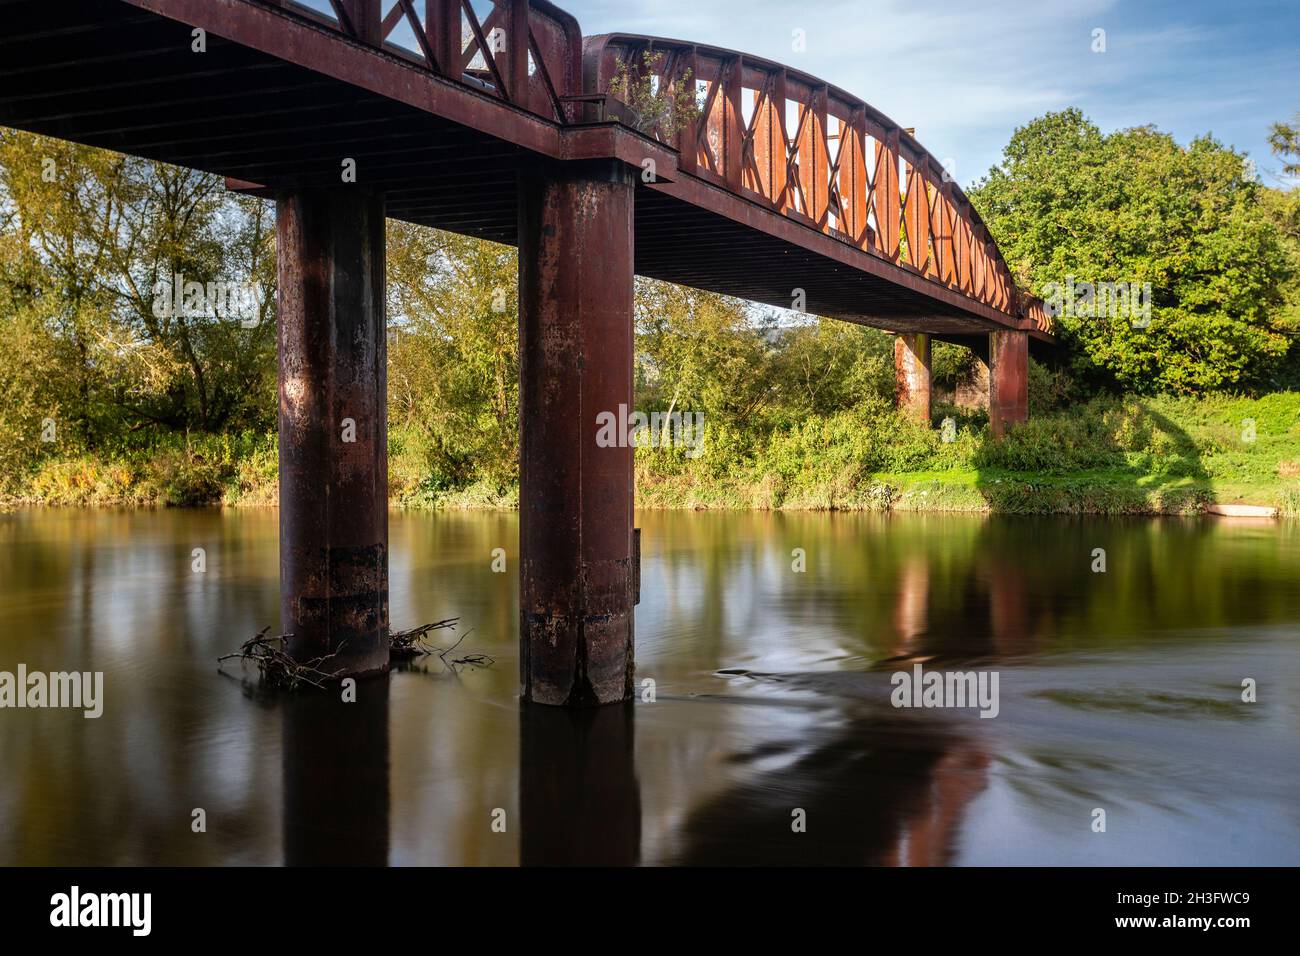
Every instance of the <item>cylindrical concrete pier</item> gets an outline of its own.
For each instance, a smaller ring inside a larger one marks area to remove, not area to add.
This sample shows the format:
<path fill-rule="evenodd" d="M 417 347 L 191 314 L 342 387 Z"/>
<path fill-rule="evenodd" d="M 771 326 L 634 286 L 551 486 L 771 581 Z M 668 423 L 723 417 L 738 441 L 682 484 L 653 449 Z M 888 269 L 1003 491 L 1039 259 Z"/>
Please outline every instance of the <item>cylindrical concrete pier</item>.
<path fill-rule="evenodd" d="M 388 668 L 388 605 L 385 288 L 385 219 L 383 198 L 346 190 L 289 194 L 278 201 L 279 353 L 279 410 L 281 622 L 291 656 L 299 662 L 320 661 L 318 668 L 341 677 L 383 672 Z"/>
<path fill-rule="evenodd" d="M 554 705 L 589 706 L 629 699 L 633 689 L 633 450 L 624 426 L 633 403 L 633 172 L 621 163 L 604 161 L 536 166 L 521 175 L 519 235 L 521 482 L 521 690 L 525 700 Z M 611 415 L 617 425 L 598 441 L 601 422 Z"/>

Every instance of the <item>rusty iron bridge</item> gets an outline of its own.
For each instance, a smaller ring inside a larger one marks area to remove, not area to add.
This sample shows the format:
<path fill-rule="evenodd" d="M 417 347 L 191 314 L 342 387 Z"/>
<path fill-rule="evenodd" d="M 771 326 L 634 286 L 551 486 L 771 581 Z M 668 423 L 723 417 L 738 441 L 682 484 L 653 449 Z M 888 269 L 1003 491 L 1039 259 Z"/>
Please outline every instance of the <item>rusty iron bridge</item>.
<path fill-rule="evenodd" d="M 386 216 L 519 247 L 521 474 L 521 693 L 526 700 L 574 707 L 628 700 L 633 691 L 633 622 L 637 577 L 632 448 L 597 446 L 597 415 L 633 404 L 633 275 L 637 274 L 787 308 L 802 297 L 805 311 L 894 331 L 900 405 L 929 422 L 931 337 L 972 345 L 987 362 L 993 434 L 1026 417 L 1029 344 L 1053 342 L 1044 304 L 1020 291 L 985 226 L 964 194 L 914 136 L 859 98 L 807 74 L 740 52 L 675 40 L 620 34 L 584 38 L 574 17 L 542 0 L 0 0 L 0 124 L 218 174 L 233 188 L 274 198 L 278 203 L 281 623 L 295 658 L 328 658 L 340 676 L 384 672 L 388 666 L 385 266 Z M 640 129 L 611 89 L 620 65 L 645 88 L 695 101 L 697 116 L 678 130 Z M 356 441 L 341 441 L 343 420 L 352 419 Z"/>

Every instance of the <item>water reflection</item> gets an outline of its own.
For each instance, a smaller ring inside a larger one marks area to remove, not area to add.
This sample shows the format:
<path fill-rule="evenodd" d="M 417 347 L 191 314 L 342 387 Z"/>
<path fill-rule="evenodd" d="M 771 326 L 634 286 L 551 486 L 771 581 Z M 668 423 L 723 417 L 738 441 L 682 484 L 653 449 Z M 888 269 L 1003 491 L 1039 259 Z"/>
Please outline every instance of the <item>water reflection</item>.
<path fill-rule="evenodd" d="M 39 511 L 0 516 L 0 670 L 103 670 L 107 704 L 99 721 L 64 711 L 0 710 L 0 864 L 641 864 L 1300 863 L 1300 703 L 1290 689 L 1300 685 L 1300 531 L 1294 523 L 1242 524 L 1210 520 L 1112 521 L 936 515 L 643 514 L 642 602 L 637 611 L 638 681 L 655 680 L 657 701 L 574 715 L 517 702 L 516 516 L 392 514 L 392 610 L 395 627 L 460 616 L 465 649 L 496 658 L 493 667 L 448 669 L 435 658 L 360 687 L 356 704 L 329 695 L 270 700 L 216 673 L 215 660 L 278 617 L 275 511 Z M 889 674 L 918 662 L 935 668 L 996 668 L 1002 676 L 999 718 L 889 708 Z M 1087 826 L 1093 806 L 1109 807 L 1110 838 L 1097 838 Z M 1259 681 L 1258 703 L 1240 704 L 1242 678 Z M 206 548 L 208 572 L 192 572 L 192 548 Z M 490 570 L 495 547 L 507 549 L 508 573 Z M 1094 549 L 1106 549 L 1107 573 L 1091 572 Z M 192 832 L 193 809 L 206 810 L 207 833 Z M 794 809 L 806 811 L 806 833 L 791 830 Z M 790 566 L 795 547 L 808 555 L 805 573 Z"/>
<path fill-rule="evenodd" d="M 383 677 L 359 682 L 355 701 L 344 701 L 341 694 L 330 692 L 302 694 L 279 703 L 283 722 L 283 805 L 282 824 L 285 864 L 292 866 L 347 865 L 387 865 L 389 854 L 389 678 Z"/>
<path fill-rule="evenodd" d="M 640 861 L 641 817 L 640 792 L 635 766 L 634 705 L 628 704 L 576 712 L 550 707 L 520 703 L 520 804 L 522 824 L 520 862 L 526 866 L 600 865 L 631 866 Z"/>
<path fill-rule="evenodd" d="M 950 722 L 937 719 L 900 719 L 896 713 L 850 713 L 813 737 L 791 734 L 732 755 L 734 765 L 761 767 L 740 782 L 695 808 L 684 823 L 685 850 L 675 862 L 708 865 L 946 865 L 954 860 L 957 836 L 967 804 L 985 788 L 988 760 L 975 741 Z"/>

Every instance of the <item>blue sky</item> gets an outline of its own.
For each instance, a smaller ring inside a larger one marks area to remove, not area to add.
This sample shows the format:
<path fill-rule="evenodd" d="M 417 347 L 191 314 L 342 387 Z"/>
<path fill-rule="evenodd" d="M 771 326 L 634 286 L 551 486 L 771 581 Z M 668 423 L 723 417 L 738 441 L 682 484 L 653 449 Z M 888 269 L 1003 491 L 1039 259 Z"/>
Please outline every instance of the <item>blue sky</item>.
<path fill-rule="evenodd" d="M 864 99 L 902 125 L 916 127 L 918 139 L 968 186 L 997 161 L 1014 128 L 1043 113 L 1076 105 L 1104 130 L 1152 124 L 1184 143 L 1206 132 L 1254 157 L 1264 182 L 1277 185 L 1280 165 L 1266 146 L 1269 125 L 1300 112 L 1300 0 L 937 0 L 558 0 L 558 5 L 577 17 L 586 35 L 617 31 L 667 36 L 742 50 L 810 72 Z M 806 51 L 792 51 L 792 30 L 806 30 Z M 1106 52 L 1092 52 L 1094 29 L 1105 30 Z"/>

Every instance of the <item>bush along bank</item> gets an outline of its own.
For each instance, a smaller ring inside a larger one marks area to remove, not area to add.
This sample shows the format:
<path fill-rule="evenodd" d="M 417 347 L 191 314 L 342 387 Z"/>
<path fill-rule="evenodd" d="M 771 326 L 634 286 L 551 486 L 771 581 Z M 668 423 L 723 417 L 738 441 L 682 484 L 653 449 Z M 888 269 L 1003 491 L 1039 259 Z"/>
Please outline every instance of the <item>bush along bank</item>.
<path fill-rule="evenodd" d="M 873 510 L 960 511 L 1029 514 L 1195 514 L 1215 503 L 1245 503 L 1276 508 L 1282 516 L 1300 516 L 1300 393 L 1285 392 L 1257 398 L 1172 398 L 1098 397 L 1067 410 L 1035 416 L 995 443 L 981 414 L 940 407 L 929 429 L 880 405 L 809 417 L 761 431 L 708 422 L 700 455 L 689 457 L 682 448 L 637 448 L 637 506 L 668 509 Z M 6 504 L 95 505 L 275 505 L 278 454 L 273 433 L 235 436 L 173 436 L 134 448 L 49 456 L 27 475 L 8 477 Z M 421 508 L 511 509 L 518 506 L 518 483 L 513 474 L 459 478 L 439 471 L 422 445 L 399 431 L 390 434 L 390 495 L 394 505 Z"/>

